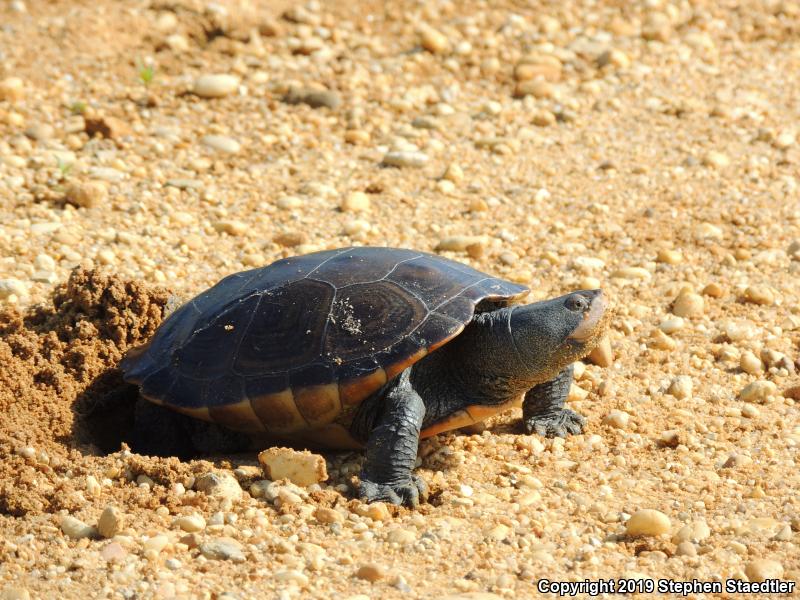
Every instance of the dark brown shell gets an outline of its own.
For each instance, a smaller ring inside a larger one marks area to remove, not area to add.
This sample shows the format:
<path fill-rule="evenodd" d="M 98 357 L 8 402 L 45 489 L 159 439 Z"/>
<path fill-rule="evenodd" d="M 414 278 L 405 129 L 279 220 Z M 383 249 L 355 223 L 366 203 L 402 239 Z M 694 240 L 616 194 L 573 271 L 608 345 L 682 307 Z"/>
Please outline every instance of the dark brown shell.
<path fill-rule="evenodd" d="M 241 430 L 286 433 L 319 427 L 332 422 L 346 409 L 359 403 L 413 363 L 459 334 L 478 309 L 506 304 L 528 292 L 526 287 L 489 276 L 466 265 L 434 255 L 405 249 L 362 247 L 319 252 L 280 260 L 268 266 L 230 275 L 171 314 L 146 345 L 130 351 L 120 364 L 126 381 L 139 384 L 143 395 L 154 402 Z"/>

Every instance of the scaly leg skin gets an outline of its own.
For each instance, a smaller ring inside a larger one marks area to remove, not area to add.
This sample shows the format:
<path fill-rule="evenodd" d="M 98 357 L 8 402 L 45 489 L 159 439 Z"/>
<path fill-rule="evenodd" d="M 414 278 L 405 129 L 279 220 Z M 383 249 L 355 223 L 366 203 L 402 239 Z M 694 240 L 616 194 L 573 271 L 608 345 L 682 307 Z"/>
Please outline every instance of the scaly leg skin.
<path fill-rule="evenodd" d="M 412 473 L 417 455 L 421 425 L 425 414 L 425 406 L 420 396 L 412 389 L 407 372 L 401 375 L 399 384 L 388 392 L 381 406 L 382 412 L 378 416 L 368 438 L 364 465 L 360 477 L 359 497 L 366 502 L 383 501 L 398 505 L 404 504 L 413 507 L 427 500 L 428 490 L 424 481 Z"/>
<path fill-rule="evenodd" d="M 571 364 L 550 381 L 535 386 L 526 393 L 523 403 L 523 423 L 526 432 L 549 437 L 566 437 L 570 434 L 581 434 L 586 423 L 586 419 L 578 413 L 563 407 L 573 379 L 573 368 Z"/>

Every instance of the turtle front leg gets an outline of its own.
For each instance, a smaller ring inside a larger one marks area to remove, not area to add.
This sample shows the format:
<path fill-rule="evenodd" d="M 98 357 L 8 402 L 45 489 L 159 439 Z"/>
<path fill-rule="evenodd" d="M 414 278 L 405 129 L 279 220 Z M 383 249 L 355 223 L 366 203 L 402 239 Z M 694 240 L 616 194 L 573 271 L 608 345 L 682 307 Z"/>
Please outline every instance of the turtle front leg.
<path fill-rule="evenodd" d="M 577 413 L 564 407 L 565 401 L 573 380 L 573 366 L 569 365 L 552 380 L 535 386 L 526 393 L 523 402 L 523 424 L 527 433 L 536 433 L 543 436 L 552 437 L 565 437 L 569 434 L 581 434 L 586 423 L 586 419 Z"/>
<path fill-rule="evenodd" d="M 418 452 L 419 436 L 425 412 L 425 406 L 420 396 L 411 386 L 408 376 L 404 374 L 397 386 L 390 390 L 383 400 L 376 408 L 381 411 L 375 418 L 374 425 L 367 439 L 365 460 L 360 477 L 359 497 L 366 502 L 383 501 L 398 505 L 403 504 L 413 507 L 427 500 L 428 490 L 424 481 L 412 473 Z"/>

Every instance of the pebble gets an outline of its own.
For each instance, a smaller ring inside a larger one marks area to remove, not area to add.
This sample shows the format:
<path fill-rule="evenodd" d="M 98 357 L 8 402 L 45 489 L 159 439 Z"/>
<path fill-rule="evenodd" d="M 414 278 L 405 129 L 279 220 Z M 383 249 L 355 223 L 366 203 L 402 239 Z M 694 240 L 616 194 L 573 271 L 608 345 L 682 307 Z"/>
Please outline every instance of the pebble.
<path fill-rule="evenodd" d="M 23 80 L 17 77 L 9 77 L 0 81 L 0 101 L 16 101 L 21 100 L 24 96 L 24 84 Z"/>
<path fill-rule="evenodd" d="M 9 299 L 13 296 L 17 298 L 17 299 L 28 296 L 28 288 L 26 284 L 19 279 L 11 278 L 0 279 L 0 300 L 5 300 Z"/>
<path fill-rule="evenodd" d="M 616 409 L 612 409 L 603 419 L 603 423 L 612 427 L 623 430 L 627 427 L 630 417 L 629 413 Z"/>
<path fill-rule="evenodd" d="M 769 559 L 757 559 L 749 562 L 745 568 L 745 573 L 750 581 L 756 582 L 762 582 L 768 579 L 782 579 L 784 571 L 782 564 L 777 561 Z"/>
<path fill-rule="evenodd" d="M 106 538 L 112 538 L 123 530 L 125 526 L 125 516 L 119 508 L 110 505 L 105 507 L 98 520 L 97 528 L 100 535 Z"/>
<path fill-rule="evenodd" d="M 318 507 L 314 513 L 314 518 L 320 522 L 325 524 L 342 523 L 345 519 L 344 515 L 332 508 L 324 507 Z"/>
<path fill-rule="evenodd" d="M 143 543 L 143 550 L 147 553 L 154 555 L 158 555 L 169 543 L 169 539 L 166 535 L 160 534 L 161 535 L 156 535 L 149 538 Z"/>
<path fill-rule="evenodd" d="M 619 279 L 640 280 L 647 281 L 652 277 L 651 273 L 646 269 L 641 267 L 625 267 L 613 271 L 610 276 L 612 278 Z"/>
<path fill-rule="evenodd" d="M 730 158 L 724 153 L 716 151 L 708 151 L 703 157 L 702 162 L 705 166 L 717 169 L 722 169 L 730 165 Z"/>
<path fill-rule="evenodd" d="M 303 573 L 295 569 L 286 569 L 275 572 L 273 576 L 276 581 L 293 583 L 302 588 L 308 586 L 309 582 L 309 578 Z"/>
<path fill-rule="evenodd" d="M 741 390 L 739 394 L 739 399 L 745 402 L 750 402 L 765 403 L 771 396 L 775 396 L 777 393 L 777 387 L 775 383 L 765 380 L 759 380 L 751 383 Z"/>
<path fill-rule="evenodd" d="M 289 210 L 301 207 L 303 205 L 303 201 L 299 198 L 295 196 L 284 196 L 277 199 L 275 204 L 279 208 L 283 210 Z"/>
<path fill-rule="evenodd" d="M 443 251 L 462 252 L 467 251 L 470 246 L 477 245 L 485 247 L 488 243 L 488 239 L 483 236 L 477 236 L 457 235 L 444 238 L 440 240 L 436 247 L 436 251 Z"/>
<path fill-rule="evenodd" d="M 573 402 L 585 400 L 588 396 L 589 392 L 585 390 L 579 386 L 573 383 L 570 387 L 566 401 L 569 402 Z"/>
<path fill-rule="evenodd" d="M 278 233 L 273 237 L 273 241 L 281 246 L 293 248 L 305 244 L 308 240 L 308 235 L 303 231 L 287 231 Z M 257 262 L 258 266 L 264 263 L 262 259 Z"/>
<path fill-rule="evenodd" d="M 219 232 L 234 236 L 240 236 L 246 234 L 250 229 L 246 223 L 236 220 L 221 220 L 213 223 L 212 225 L 215 230 Z"/>
<path fill-rule="evenodd" d="M 450 163 L 441 178 L 456 184 L 464 180 L 464 173 L 462 168 L 456 163 Z M 800 253 L 800 250 L 797 252 Z"/>
<path fill-rule="evenodd" d="M 555 88 L 551 83 L 543 79 L 531 79 L 517 82 L 514 91 L 514 97 L 521 98 L 528 95 L 538 99 L 551 98 L 555 95 Z"/>
<path fill-rule="evenodd" d="M 56 264 L 55 260 L 47 254 L 41 253 L 35 257 L 34 264 L 37 269 L 44 271 L 51 271 L 55 268 Z"/>
<path fill-rule="evenodd" d="M 724 239 L 724 230 L 720 227 L 711 223 L 703 222 L 697 226 L 694 232 L 696 239 Z"/>
<path fill-rule="evenodd" d="M 676 549 L 676 556 L 686 556 L 693 557 L 697 555 L 697 550 L 694 544 L 688 541 L 684 541 L 677 544 Z"/>
<path fill-rule="evenodd" d="M 385 503 L 381 502 L 374 502 L 370 504 L 357 504 L 354 511 L 361 516 L 368 517 L 375 521 L 387 521 L 391 519 L 391 515 Z"/>
<path fill-rule="evenodd" d="M 682 263 L 683 257 L 680 251 L 669 249 L 660 249 L 657 254 L 656 260 L 661 263 L 670 264 L 677 264 Z"/>
<path fill-rule="evenodd" d="M 787 150 L 796 143 L 796 137 L 794 133 L 787 131 L 778 134 L 772 142 L 772 146 L 780 150 Z"/>
<path fill-rule="evenodd" d="M 86 118 L 84 122 L 84 129 L 89 137 L 100 136 L 109 139 L 119 139 L 125 136 L 131 135 L 133 131 L 127 122 L 117 118 L 109 116 L 102 116 L 95 118 Z"/>
<path fill-rule="evenodd" d="M 427 154 L 419 151 L 389 151 L 384 157 L 382 163 L 383 165 L 396 167 L 400 168 L 404 167 L 421 168 L 428 162 L 429 158 Z"/>
<path fill-rule="evenodd" d="M 683 292 L 674 300 L 671 311 L 674 315 L 685 318 L 698 317 L 703 315 L 705 310 L 705 304 L 702 296 L 692 292 Z"/>
<path fill-rule="evenodd" d="M 391 543 L 396 543 L 400 545 L 406 545 L 414 543 L 417 537 L 415 532 L 405 529 L 397 528 L 390 531 L 387 535 L 387 541 Z"/>
<path fill-rule="evenodd" d="M 238 88 L 240 79 L 238 77 L 226 74 L 207 74 L 199 77 L 195 80 L 192 92 L 198 96 L 205 98 L 219 98 L 227 96 L 235 92 Z"/>
<path fill-rule="evenodd" d="M 709 537 L 711 533 L 710 529 L 707 523 L 702 520 L 698 520 L 683 526 L 673 535 L 672 540 L 673 543 L 678 544 L 684 542 L 700 543 Z"/>
<path fill-rule="evenodd" d="M 646 536 L 657 536 L 668 532 L 670 528 L 671 524 L 669 517 L 660 511 L 652 509 L 641 509 L 632 515 L 625 525 L 627 534 L 631 536 L 643 535 Z"/>
<path fill-rule="evenodd" d="M 760 412 L 758 408 L 752 404 L 746 404 L 741 408 L 741 413 L 743 417 L 753 419 L 760 417 Z"/>
<path fill-rule="evenodd" d="M 106 562 L 121 561 L 123 560 L 128 556 L 128 552 L 119 542 L 113 541 L 104 546 L 100 551 L 100 555 Z"/>
<path fill-rule="evenodd" d="M 75 206 L 86 208 L 94 207 L 104 202 L 108 194 L 107 189 L 104 183 L 97 181 L 86 181 L 88 182 L 72 183 L 67 187 L 65 194 L 65 200 Z"/>
<path fill-rule="evenodd" d="M 342 200 L 340 207 L 341 212 L 365 212 L 369 210 L 371 202 L 369 197 L 366 193 L 359 191 L 355 191 L 347 194 Z"/>
<path fill-rule="evenodd" d="M 202 138 L 201 142 L 203 145 L 218 151 L 230 154 L 235 154 L 239 152 L 241 148 L 241 144 L 233 138 L 221 135 L 207 135 Z"/>
<path fill-rule="evenodd" d="M 241 498 L 243 491 L 235 477 L 228 473 L 205 473 L 196 478 L 195 485 L 195 490 L 205 493 L 210 496 L 234 501 Z"/>
<path fill-rule="evenodd" d="M 0 600 L 30 600 L 31 596 L 28 590 L 25 588 L 17 586 L 6 586 L 0 592 Z"/>
<path fill-rule="evenodd" d="M 242 545 L 235 539 L 228 537 L 221 537 L 205 542 L 199 546 L 200 553 L 207 559 L 222 560 L 229 560 L 233 562 L 243 562 L 247 559 L 244 554 Z"/>
<path fill-rule="evenodd" d="M 369 222 L 362 219 L 353 219 L 344 224 L 343 231 L 347 236 L 355 236 L 368 232 L 373 228 Z"/>
<path fill-rule="evenodd" d="M 755 286 L 749 286 L 745 289 L 744 296 L 744 301 L 760 305 L 772 305 L 775 300 L 774 294 L 770 288 L 766 286 L 757 285 Z"/>
<path fill-rule="evenodd" d="M 356 577 L 369 581 L 374 583 L 386 577 L 386 571 L 382 566 L 372 563 L 361 566 L 356 572 Z"/>
<path fill-rule="evenodd" d="M 24 134 L 31 139 L 42 142 L 47 140 L 53 137 L 54 131 L 53 127 L 51 125 L 44 123 L 33 123 L 24 130 Z"/>
<path fill-rule="evenodd" d="M 627 54 L 624 51 L 614 48 L 602 52 L 597 58 L 596 61 L 598 67 L 602 68 L 610 65 L 618 69 L 626 69 L 630 66 L 631 61 Z"/>
<path fill-rule="evenodd" d="M 758 335 L 759 332 L 757 327 L 752 322 L 744 320 L 739 321 L 729 321 L 723 324 L 722 330 L 727 338 L 733 342 L 748 340 L 753 338 Z"/>
<path fill-rule="evenodd" d="M 508 538 L 511 532 L 511 528 L 506 525 L 501 523 L 487 530 L 484 535 L 486 539 L 496 541 L 502 541 Z"/>
<path fill-rule="evenodd" d="M 100 264 L 107 265 L 113 265 L 116 261 L 116 257 L 115 253 L 111 250 L 106 248 L 101 250 L 97 253 L 97 259 Z"/>
<path fill-rule="evenodd" d="M 659 441 L 660 445 L 670 448 L 676 448 L 681 442 L 682 435 L 680 430 L 674 429 L 672 430 L 667 430 L 662 432 L 659 437 Z"/>
<path fill-rule="evenodd" d="M 164 40 L 169 49 L 177 53 L 189 51 L 190 46 L 188 39 L 183 35 L 175 33 L 167 36 Z"/>
<path fill-rule="evenodd" d="M 288 448 L 272 447 L 260 453 L 258 459 L 267 478 L 272 480 L 287 479 L 293 483 L 303 487 L 322 482 L 328 479 L 325 459 L 320 455 L 305 451 L 299 451 Z"/>
<path fill-rule="evenodd" d="M 344 138 L 347 143 L 355 145 L 360 144 L 368 144 L 371 138 L 369 132 L 363 130 L 355 129 L 350 129 L 345 132 Z"/>
<path fill-rule="evenodd" d="M 70 515 L 64 515 L 60 522 L 60 527 L 63 533 L 72 539 L 77 540 L 85 538 L 92 538 L 97 536 L 97 529 L 88 525 L 82 521 Z"/>
<path fill-rule="evenodd" d="M 318 108 L 325 107 L 333 110 L 338 108 L 342 104 L 341 96 L 335 91 L 310 88 L 305 88 L 291 87 L 287 93 L 283 98 L 284 102 L 290 104 L 305 104 L 313 108 Z"/>
<path fill-rule="evenodd" d="M 704 295 L 715 298 L 720 298 L 725 295 L 725 291 L 723 287 L 716 283 L 713 282 L 708 284 L 703 288 L 702 293 Z"/>
<path fill-rule="evenodd" d="M 531 120 L 532 123 L 537 126 L 544 127 L 552 125 L 556 123 L 556 117 L 553 112 L 546 109 L 538 109 L 532 113 Z"/>
<path fill-rule="evenodd" d="M 201 180 L 186 178 L 171 178 L 166 181 L 166 185 L 180 189 L 199 189 L 203 188 L 203 184 Z"/>
<path fill-rule="evenodd" d="M 595 257 L 579 256 L 574 258 L 571 264 L 572 268 L 583 273 L 591 273 L 603 269 L 605 266 L 605 262 L 601 259 Z"/>
<path fill-rule="evenodd" d="M 451 51 L 451 44 L 447 37 L 439 31 L 433 28 L 427 26 L 422 28 L 419 34 L 420 38 L 420 45 L 429 52 L 435 54 L 449 54 Z"/>
<path fill-rule="evenodd" d="M 604 336 L 595 348 L 587 355 L 587 359 L 592 363 L 602 368 L 610 368 L 614 361 L 614 356 L 609 337 Z"/>
<path fill-rule="evenodd" d="M 277 492 L 277 497 L 276 504 L 281 506 L 286 505 L 298 505 L 303 502 L 303 498 L 298 494 L 288 489 L 284 488 L 280 488 Z"/>
<path fill-rule="evenodd" d="M 674 378 L 667 389 L 667 393 L 680 400 L 692 397 L 693 387 L 693 382 L 690 376 L 682 375 Z"/>
<path fill-rule="evenodd" d="M 534 54 L 523 58 L 516 66 L 514 70 L 514 76 L 517 81 L 524 81 L 538 79 L 542 79 L 552 82 L 556 82 L 560 80 L 562 75 L 562 65 L 560 60 L 555 56 L 544 54 Z"/>
<path fill-rule="evenodd" d="M 198 532 L 204 530 L 206 526 L 206 520 L 202 515 L 196 514 L 186 515 L 178 517 L 175 521 L 175 524 L 183 531 L 189 533 Z"/>
<path fill-rule="evenodd" d="M 683 318 L 675 316 L 676 317 L 669 317 L 661 321 L 659 328 L 660 330 L 669 335 L 677 332 L 684 328 L 685 322 Z"/>
<path fill-rule="evenodd" d="M 757 375 L 761 373 L 763 369 L 761 360 L 751 351 L 748 350 L 741 353 L 739 365 L 743 372 L 753 375 Z"/>

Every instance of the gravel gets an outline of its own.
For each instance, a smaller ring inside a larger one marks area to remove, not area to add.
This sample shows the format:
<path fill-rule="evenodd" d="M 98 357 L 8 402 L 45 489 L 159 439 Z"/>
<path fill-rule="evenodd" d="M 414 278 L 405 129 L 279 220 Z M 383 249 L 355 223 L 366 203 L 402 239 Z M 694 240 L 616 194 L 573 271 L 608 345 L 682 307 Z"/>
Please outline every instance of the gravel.
<path fill-rule="evenodd" d="M 221 98 L 232 94 L 237 91 L 239 84 L 239 78 L 235 76 L 227 74 L 208 74 L 198 77 L 195 81 L 192 90 L 194 94 L 203 98 Z"/>
<path fill-rule="evenodd" d="M 243 547 L 241 543 L 234 539 L 227 537 L 219 537 L 221 538 L 212 539 L 200 545 L 199 549 L 202 556 L 208 559 L 229 561 L 236 562 L 244 562 L 246 558 L 243 552 Z"/>
<path fill-rule="evenodd" d="M 631 536 L 657 536 L 670 532 L 671 524 L 669 517 L 660 511 L 652 509 L 642 509 L 635 512 L 625 524 L 626 533 Z"/>

